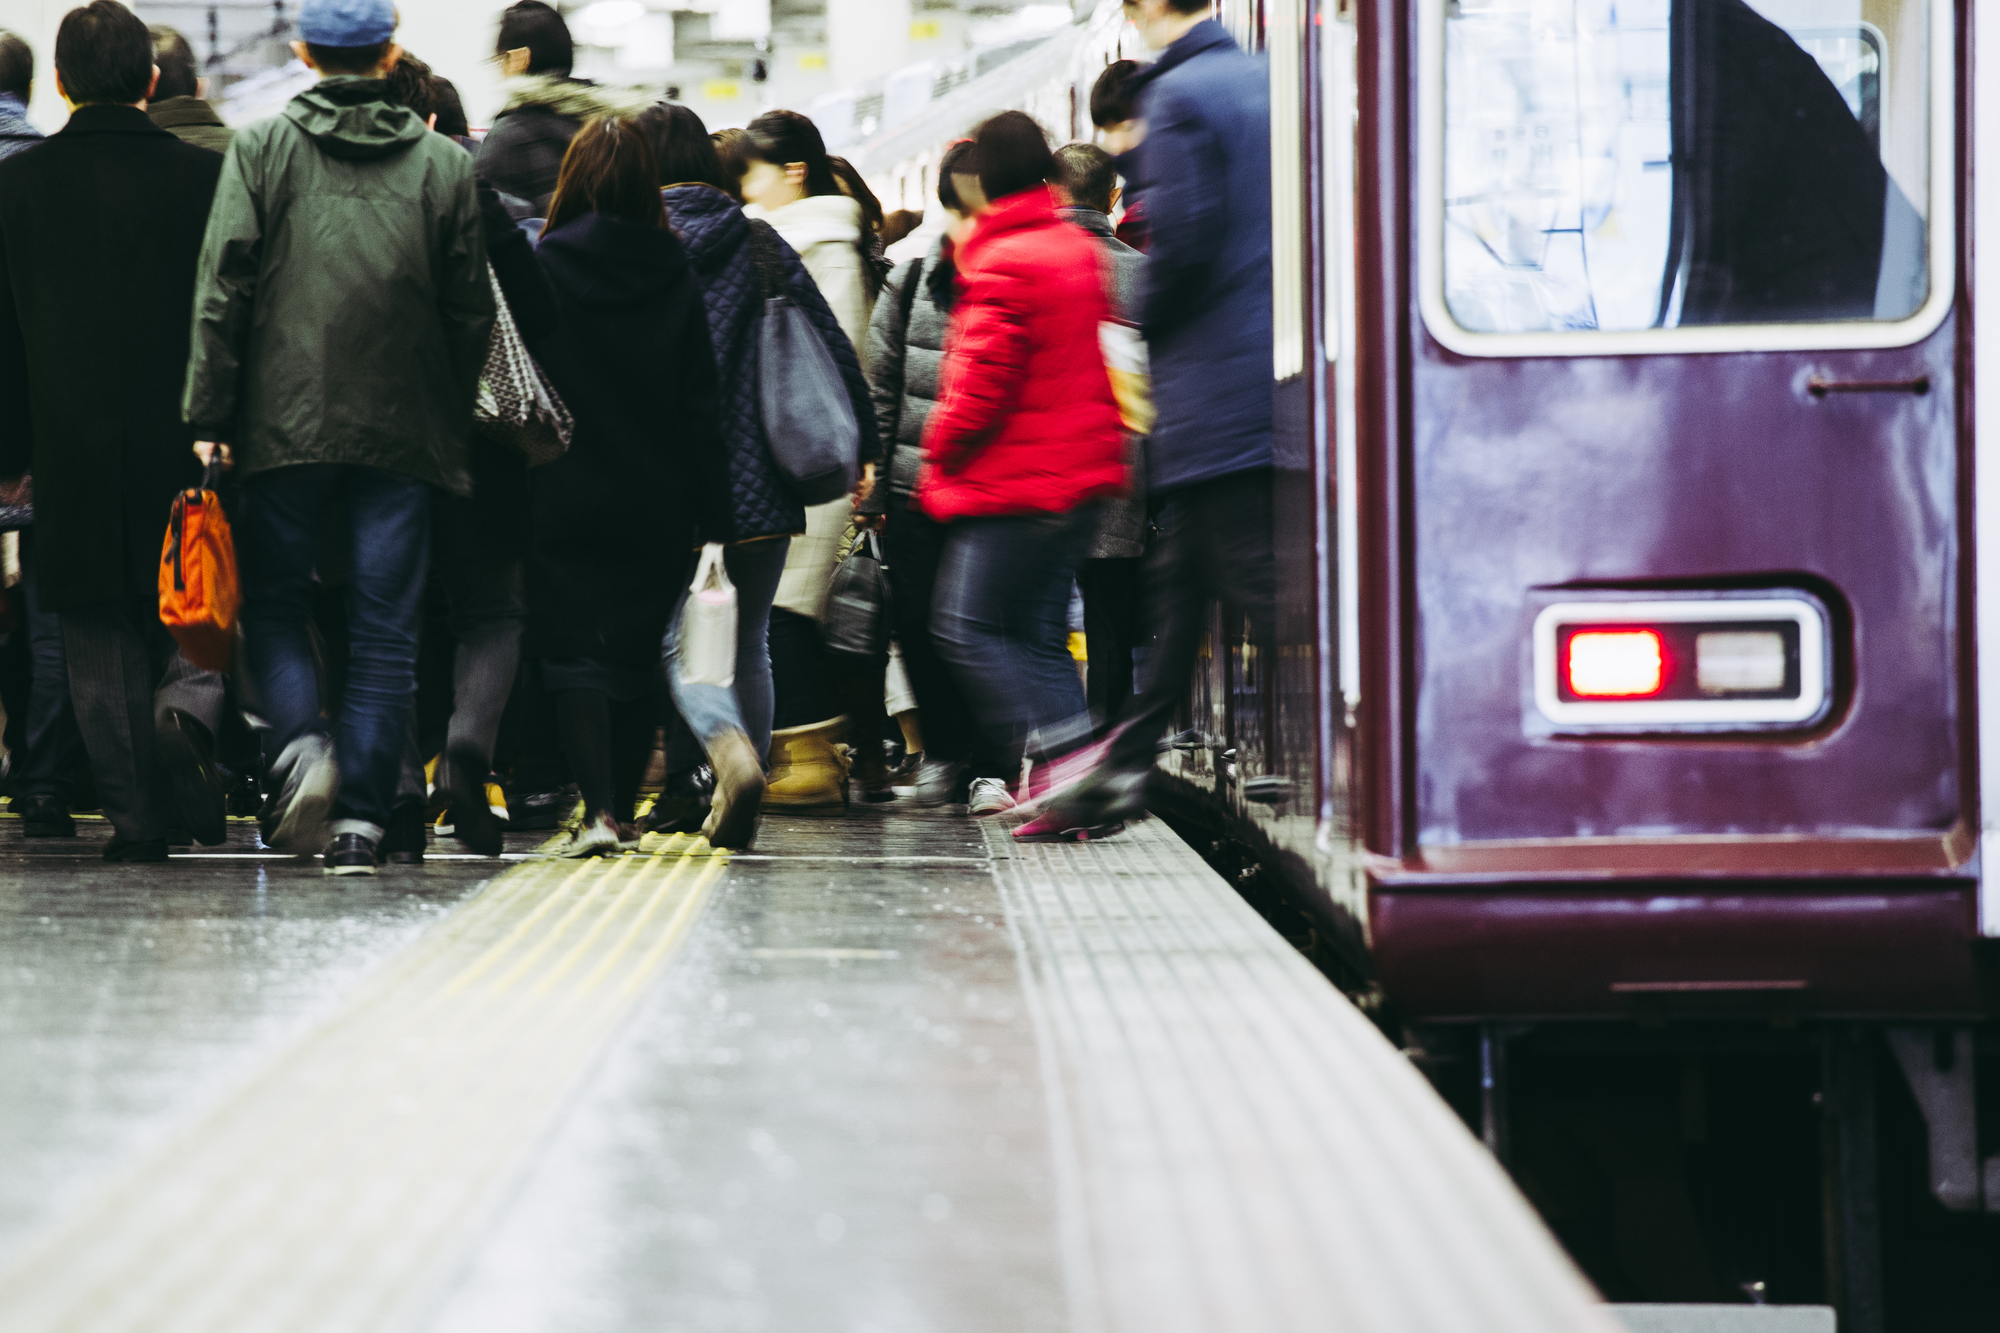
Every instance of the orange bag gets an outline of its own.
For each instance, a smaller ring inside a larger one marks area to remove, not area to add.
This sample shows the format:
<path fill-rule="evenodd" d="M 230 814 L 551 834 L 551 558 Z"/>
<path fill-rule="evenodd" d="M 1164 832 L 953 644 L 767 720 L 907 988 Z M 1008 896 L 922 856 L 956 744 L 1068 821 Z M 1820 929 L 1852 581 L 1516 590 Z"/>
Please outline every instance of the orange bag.
<path fill-rule="evenodd" d="M 204 670 L 223 671 L 230 667 L 239 597 L 239 587 L 232 532 L 216 492 L 205 487 L 183 491 L 172 503 L 159 574 L 158 595 L 160 617 L 190 662 Z"/>

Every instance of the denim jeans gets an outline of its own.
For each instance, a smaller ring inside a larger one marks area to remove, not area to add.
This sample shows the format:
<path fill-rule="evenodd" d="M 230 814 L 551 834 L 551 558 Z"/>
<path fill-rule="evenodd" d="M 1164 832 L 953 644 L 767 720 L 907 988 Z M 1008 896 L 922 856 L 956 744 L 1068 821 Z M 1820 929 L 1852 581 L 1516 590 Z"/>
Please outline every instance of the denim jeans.
<path fill-rule="evenodd" d="M 774 708 L 774 699 L 768 638 L 772 608 L 791 542 L 788 536 L 729 545 L 724 552 L 724 567 L 737 595 L 737 632 L 733 687 L 686 683 L 681 676 L 681 626 L 687 594 L 684 588 L 665 635 L 663 651 L 675 705 L 697 739 L 705 744 L 730 728 L 743 730 L 760 759 L 768 763 Z"/>
<path fill-rule="evenodd" d="M 244 486 L 243 515 L 234 526 L 238 542 L 246 657 L 270 729 L 266 757 L 274 759 L 299 736 L 325 727 L 309 627 L 315 555 L 322 512 L 331 496 L 345 492 L 351 574 L 346 591 L 349 650 L 345 692 L 334 733 L 341 783 L 332 813 L 333 833 L 358 832 L 377 840 L 389 818 L 414 697 L 419 623 L 430 541 L 431 493 L 427 485 L 405 476 L 359 465 L 302 463 L 255 475 Z"/>
<path fill-rule="evenodd" d="M 21 567 L 32 675 L 26 719 L 25 759 L 16 786 L 20 795 L 53 795 L 67 806 L 73 799 L 77 785 L 90 773 L 83 740 L 73 708 L 61 622 L 58 613 L 42 609 L 37 588 L 33 529 L 21 531 Z"/>
<path fill-rule="evenodd" d="M 950 664 L 982 727 L 996 745 L 1026 745 L 1031 757 L 1056 757 L 1089 740 L 1091 728 L 1083 683 L 1067 647 L 1069 608 L 1076 570 L 1095 531 L 1100 505 L 1089 504 L 1063 514 L 960 519 L 952 523 L 939 569 L 932 610 L 933 639 L 941 656 Z"/>

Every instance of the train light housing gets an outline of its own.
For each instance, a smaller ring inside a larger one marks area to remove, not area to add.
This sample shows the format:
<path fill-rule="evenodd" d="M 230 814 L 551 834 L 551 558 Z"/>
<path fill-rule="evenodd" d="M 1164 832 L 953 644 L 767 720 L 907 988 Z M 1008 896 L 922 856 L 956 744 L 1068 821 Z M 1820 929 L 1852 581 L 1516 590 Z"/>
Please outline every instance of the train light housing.
<path fill-rule="evenodd" d="M 1804 593 L 1736 594 L 1673 595 L 1646 601 L 1574 600 L 1543 606 L 1533 622 L 1534 709 L 1542 719 L 1536 728 L 1560 733 L 1760 731 L 1807 728 L 1826 715 L 1831 698 L 1829 621 L 1820 600 Z"/>

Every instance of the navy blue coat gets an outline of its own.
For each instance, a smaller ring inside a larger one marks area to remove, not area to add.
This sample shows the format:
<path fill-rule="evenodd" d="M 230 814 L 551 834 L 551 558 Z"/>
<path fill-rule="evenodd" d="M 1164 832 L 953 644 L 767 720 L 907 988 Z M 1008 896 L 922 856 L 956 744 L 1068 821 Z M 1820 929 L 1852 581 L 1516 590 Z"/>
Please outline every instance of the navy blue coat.
<path fill-rule="evenodd" d="M 1137 152 L 1137 170 L 1151 232 L 1142 323 L 1148 346 L 1158 420 L 1148 444 L 1149 484 L 1157 492 L 1272 464 L 1273 339 L 1268 71 L 1264 61 L 1244 53 L 1220 24 L 1208 19 L 1170 45 L 1147 74 L 1138 106 L 1148 132 Z"/>
<path fill-rule="evenodd" d="M 804 509 L 771 458 L 761 422 L 758 397 L 759 332 L 762 314 L 750 243 L 750 225 L 737 204 L 721 191 L 705 185 L 682 185 L 664 191 L 671 225 L 685 247 L 702 291 L 719 378 L 717 423 L 725 456 L 727 501 L 703 525 L 702 540 L 734 543 L 762 537 L 803 534 L 806 530 Z M 838 364 L 860 425 L 860 459 L 879 459 L 880 449 L 870 394 L 853 347 L 798 256 L 780 237 L 776 246 L 786 269 L 790 297 L 806 314 Z"/>

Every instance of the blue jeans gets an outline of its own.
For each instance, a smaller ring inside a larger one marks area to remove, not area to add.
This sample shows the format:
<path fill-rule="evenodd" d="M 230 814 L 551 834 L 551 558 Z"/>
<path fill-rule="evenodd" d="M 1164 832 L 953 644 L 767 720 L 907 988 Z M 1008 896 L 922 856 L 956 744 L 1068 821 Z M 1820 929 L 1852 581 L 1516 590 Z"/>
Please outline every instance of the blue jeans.
<path fill-rule="evenodd" d="M 1083 683 L 1067 647 L 1069 609 L 1076 571 L 1096 529 L 1100 506 L 1089 503 L 1069 513 L 957 520 L 950 525 L 932 599 L 932 637 L 939 653 L 951 667 L 980 724 L 995 744 L 1012 747 L 1026 743 L 1033 758 L 1055 757 L 1089 741 L 1091 729 Z"/>
<path fill-rule="evenodd" d="M 681 678 L 681 624 L 687 593 L 684 587 L 663 641 L 663 653 L 675 704 L 695 736 L 705 744 L 728 729 L 743 730 L 760 759 L 768 762 L 774 703 L 768 636 L 772 608 L 790 545 L 789 536 L 730 545 L 724 551 L 724 568 L 737 593 L 737 637 L 733 687 L 685 683 Z"/>
<path fill-rule="evenodd" d="M 274 759 L 295 739 L 326 726 L 320 714 L 320 685 L 309 628 L 321 515 L 330 497 L 345 493 L 352 570 L 346 592 L 349 644 L 347 682 L 334 739 L 341 784 L 332 812 L 334 833 L 359 832 L 379 840 L 394 801 L 404 740 L 414 706 L 418 633 L 430 544 L 431 494 L 429 486 L 405 476 L 359 465 L 303 463 L 262 473 L 245 482 L 241 517 L 236 524 L 247 662 L 268 724 L 267 758 Z"/>

